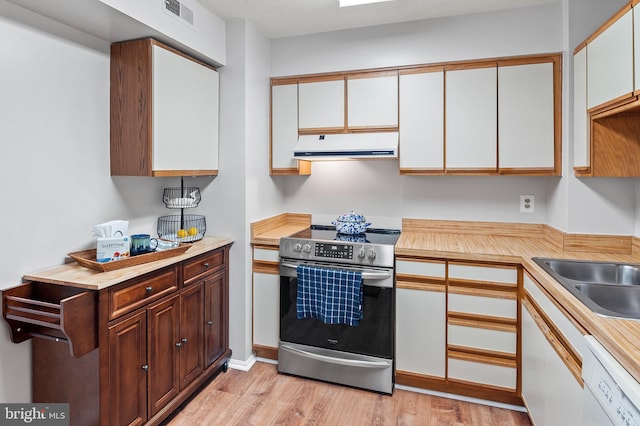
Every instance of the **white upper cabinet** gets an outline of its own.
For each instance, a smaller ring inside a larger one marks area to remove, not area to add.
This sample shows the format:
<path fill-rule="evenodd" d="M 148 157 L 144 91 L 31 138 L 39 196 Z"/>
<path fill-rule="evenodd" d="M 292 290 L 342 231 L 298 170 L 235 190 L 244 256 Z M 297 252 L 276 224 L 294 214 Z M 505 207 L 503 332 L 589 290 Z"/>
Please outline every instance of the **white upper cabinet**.
<path fill-rule="evenodd" d="M 400 115 L 399 160 L 401 172 L 414 170 L 429 171 L 443 171 L 444 167 L 444 72 L 441 68 L 434 71 L 427 71 L 415 73 L 401 74 L 399 78 L 399 101 Z"/>
<path fill-rule="evenodd" d="M 633 16 L 634 28 L 636 23 L 638 23 L 638 29 L 634 29 L 633 33 L 634 59 L 637 63 L 634 67 L 634 90 L 640 90 L 640 6 L 635 6 L 633 9 Z"/>
<path fill-rule="evenodd" d="M 590 167 L 590 144 L 589 119 L 587 111 L 587 49 L 583 48 L 574 55 L 574 133 L 574 145 L 574 167 L 579 168 L 583 168 Z"/>
<path fill-rule="evenodd" d="M 554 91 L 554 71 L 552 62 L 498 67 L 498 152 L 500 169 L 510 168 L 553 169 L 555 160 Z"/>
<path fill-rule="evenodd" d="M 154 172 L 188 170 L 218 170 L 218 100 L 219 80 L 218 73 L 211 69 L 155 44 L 152 51 L 153 57 L 153 168 Z"/>
<path fill-rule="evenodd" d="M 345 126 L 345 81 L 343 77 L 338 80 L 303 82 L 299 82 L 298 103 L 298 123 L 299 129 L 343 129 Z"/>
<path fill-rule="evenodd" d="M 396 71 L 377 73 L 358 74 L 347 77 L 348 128 L 377 127 L 385 127 L 396 128 L 398 124 L 398 75 Z"/>
<path fill-rule="evenodd" d="M 296 82 L 295 84 L 277 85 L 272 86 L 272 116 L 271 153 L 272 157 L 271 166 L 272 169 L 293 169 L 297 168 L 297 161 L 293 157 L 293 152 L 298 139 L 298 125 L 297 121 L 298 111 L 298 86 Z"/>
<path fill-rule="evenodd" d="M 587 45 L 588 83 L 588 109 L 634 92 L 634 80 L 633 11 L 629 10 Z"/>
<path fill-rule="evenodd" d="M 446 70 L 446 94 L 445 98 L 446 124 L 446 169 L 479 170 L 496 171 L 497 164 L 497 65 L 486 68 L 451 70 Z"/>

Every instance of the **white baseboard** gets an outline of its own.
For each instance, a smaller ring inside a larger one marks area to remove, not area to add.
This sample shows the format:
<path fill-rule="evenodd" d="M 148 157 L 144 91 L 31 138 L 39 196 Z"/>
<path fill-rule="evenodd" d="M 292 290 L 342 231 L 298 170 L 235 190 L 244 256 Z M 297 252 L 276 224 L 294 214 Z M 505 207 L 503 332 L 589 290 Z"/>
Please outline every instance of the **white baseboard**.
<path fill-rule="evenodd" d="M 256 356 L 252 353 L 250 357 L 246 360 L 229 359 L 228 367 L 234 369 L 244 371 L 249 371 L 253 366 L 257 360 Z"/>

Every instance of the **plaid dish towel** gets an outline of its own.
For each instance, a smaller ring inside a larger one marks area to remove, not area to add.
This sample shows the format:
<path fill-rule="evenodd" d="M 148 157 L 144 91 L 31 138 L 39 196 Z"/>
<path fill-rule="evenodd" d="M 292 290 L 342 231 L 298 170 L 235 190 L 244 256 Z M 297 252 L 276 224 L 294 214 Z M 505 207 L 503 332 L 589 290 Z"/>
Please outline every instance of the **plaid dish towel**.
<path fill-rule="evenodd" d="M 297 294 L 297 318 L 317 318 L 328 324 L 346 324 L 352 326 L 358 326 L 363 315 L 362 304 L 363 299 L 362 278 L 361 272 L 302 265 L 297 265 L 297 272 L 298 285 Z"/>

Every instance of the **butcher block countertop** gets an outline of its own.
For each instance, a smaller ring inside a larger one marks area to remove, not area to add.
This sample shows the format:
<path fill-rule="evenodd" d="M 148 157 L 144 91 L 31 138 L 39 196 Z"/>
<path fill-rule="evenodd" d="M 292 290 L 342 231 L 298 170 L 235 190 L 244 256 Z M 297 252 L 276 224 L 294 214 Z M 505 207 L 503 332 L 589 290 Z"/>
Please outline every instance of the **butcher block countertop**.
<path fill-rule="evenodd" d="M 192 243 L 187 251 L 179 255 L 134 266 L 106 272 L 101 272 L 82 266 L 75 262 L 65 264 L 27 274 L 22 278 L 29 280 L 89 289 L 90 290 L 100 290 L 159 269 L 196 256 L 234 242 L 229 237 L 205 237 L 201 240 Z"/>
<path fill-rule="evenodd" d="M 565 234 L 547 225 L 403 219 L 402 234 L 396 245 L 396 256 L 405 257 L 517 264 L 521 265 L 572 318 L 589 333 L 595 336 L 635 378 L 640 382 L 640 321 L 606 318 L 592 312 L 534 262 L 532 257 L 546 257 L 589 260 L 640 263 L 640 243 L 637 238 L 626 236 L 612 236 L 573 234 Z M 311 224 L 302 220 L 306 215 L 295 215 L 294 222 L 288 222 L 288 213 L 252 224 L 251 243 L 255 245 L 278 245 L 280 237 L 289 236 Z"/>

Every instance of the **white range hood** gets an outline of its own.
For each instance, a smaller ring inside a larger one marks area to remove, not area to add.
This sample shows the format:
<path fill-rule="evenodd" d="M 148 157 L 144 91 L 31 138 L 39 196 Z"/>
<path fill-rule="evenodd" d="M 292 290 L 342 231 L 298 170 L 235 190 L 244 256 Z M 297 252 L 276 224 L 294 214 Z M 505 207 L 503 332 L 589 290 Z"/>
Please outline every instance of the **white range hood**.
<path fill-rule="evenodd" d="M 294 159 L 310 161 L 323 160 L 366 159 L 373 158 L 398 158 L 398 132 L 381 132 L 377 133 L 359 133 L 315 135 L 300 135 L 294 151 Z"/>

